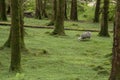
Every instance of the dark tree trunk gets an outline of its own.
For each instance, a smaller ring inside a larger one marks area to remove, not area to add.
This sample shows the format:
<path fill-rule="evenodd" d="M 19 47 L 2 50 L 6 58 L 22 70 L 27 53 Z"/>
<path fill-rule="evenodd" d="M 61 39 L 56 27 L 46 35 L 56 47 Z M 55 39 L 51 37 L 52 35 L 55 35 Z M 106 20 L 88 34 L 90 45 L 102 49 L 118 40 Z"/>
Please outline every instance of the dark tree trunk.
<path fill-rule="evenodd" d="M 65 7 L 64 9 L 65 5 L 64 4 L 65 0 L 58 0 L 57 5 L 57 14 L 55 24 L 55 28 L 53 32 L 53 35 L 65 35 L 64 28 L 64 13 L 65 9 L 64 11 Z"/>
<path fill-rule="evenodd" d="M 120 80 L 120 0 L 117 0 L 117 9 L 115 22 L 114 31 L 114 37 L 113 50 L 113 54 L 112 65 L 111 74 L 109 80 Z"/>
<path fill-rule="evenodd" d="M 68 19 L 67 14 L 67 0 L 65 0 L 65 19 Z"/>
<path fill-rule="evenodd" d="M 20 7 L 21 5 L 20 9 L 21 8 L 19 12 L 20 12 L 20 31 L 21 35 L 20 36 L 21 41 L 20 45 L 21 43 L 21 48 L 24 49 L 25 49 L 24 36 L 25 32 L 24 27 L 24 19 L 23 21 L 24 18 L 23 13 L 24 15 L 23 10 L 23 6 L 24 8 L 23 4 L 23 0 L 21 0 L 21 2 Z"/>
<path fill-rule="evenodd" d="M 36 3 L 35 16 L 36 19 L 42 19 L 42 0 L 36 0 L 36 2 L 34 3 Z"/>
<path fill-rule="evenodd" d="M 109 37 L 108 28 L 108 16 L 109 10 L 108 12 L 109 8 L 109 0 L 104 0 L 104 5 L 102 15 L 101 25 L 101 29 L 99 33 L 99 36 L 108 37 Z"/>
<path fill-rule="evenodd" d="M 42 14 L 45 18 L 49 18 L 48 17 L 46 9 L 46 0 L 43 0 L 43 4 L 42 2 L 43 5 L 42 10 Z"/>
<path fill-rule="evenodd" d="M 0 0 L 0 21 L 7 21 L 6 10 L 6 5 L 5 0 Z"/>
<path fill-rule="evenodd" d="M 53 0 L 53 12 L 51 20 L 49 24 L 47 25 L 50 26 L 54 25 L 56 19 L 57 9 L 57 0 Z"/>
<path fill-rule="evenodd" d="M 20 11 L 21 7 L 20 9 L 21 5 L 20 7 L 21 3 L 21 0 L 11 0 L 11 6 L 12 12 L 11 16 L 12 20 L 12 27 L 11 42 L 11 58 L 10 71 L 15 72 L 19 72 L 21 69 L 21 55 L 20 52 L 21 54 L 20 47 L 21 49 L 20 41 L 21 43 L 20 34 L 21 36 L 20 31 Z"/>
<path fill-rule="evenodd" d="M 77 6 L 77 0 L 72 0 L 71 3 L 71 10 L 70 19 L 74 21 L 77 21 L 78 19 Z"/>
<path fill-rule="evenodd" d="M 7 14 L 10 14 L 11 10 L 10 5 L 8 5 L 7 12 Z"/>
<path fill-rule="evenodd" d="M 100 10 L 100 6 L 101 0 L 97 0 L 96 3 L 96 5 L 94 17 L 94 21 L 92 22 L 99 22 Z"/>

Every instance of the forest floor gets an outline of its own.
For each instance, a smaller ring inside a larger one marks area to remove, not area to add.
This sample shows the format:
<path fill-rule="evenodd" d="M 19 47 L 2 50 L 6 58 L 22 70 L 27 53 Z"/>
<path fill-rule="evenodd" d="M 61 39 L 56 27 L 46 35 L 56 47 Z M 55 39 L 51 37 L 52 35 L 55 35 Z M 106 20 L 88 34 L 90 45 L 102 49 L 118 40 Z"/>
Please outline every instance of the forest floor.
<path fill-rule="evenodd" d="M 10 49 L 6 48 L 4 50 L 0 50 L 0 80 L 106 80 L 108 79 L 111 65 L 110 66 L 111 61 L 112 43 L 112 32 L 110 38 L 101 37 L 97 36 L 99 32 L 92 32 L 92 37 L 90 40 L 86 41 L 78 41 L 77 39 L 77 35 L 82 33 L 82 31 L 66 31 L 66 36 L 52 36 L 47 33 L 52 32 L 52 30 L 50 29 L 43 29 L 29 28 L 25 28 L 25 29 L 27 33 L 25 37 L 26 48 L 28 49 L 29 53 L 30 54 L 24 53 L 22 53 L 22 69 L 23 69 L 22 73 L 13 74 L 9 73 L 10 57 Z M 79 27 L 82 29 L 99 29 L 99 24 L 94 24 L 89 22 L 85 23 L 86 22 L 80 23 L 72 22 L 65 22 L 65 26 L 73 28 L 74 26 Z M 7 39 L 8 37 L 9 31 L 9 27 L 4 26 L 0 26 L 0 46 L 2 46 Z M 43 21 L 34 20 L 30 19 L 28 20 L 30 21 L 26 20 L 25 24 L 34 25 L 44 25 L 50 21 L 46 20 L 42 22 Z M 47 51 L 47 53 L 42 53 L 42 49 Z M 112 30 L 112 27 L 109 29 Z M 35 23 L 33 22 L 31 21 L 35 21 Z"/>

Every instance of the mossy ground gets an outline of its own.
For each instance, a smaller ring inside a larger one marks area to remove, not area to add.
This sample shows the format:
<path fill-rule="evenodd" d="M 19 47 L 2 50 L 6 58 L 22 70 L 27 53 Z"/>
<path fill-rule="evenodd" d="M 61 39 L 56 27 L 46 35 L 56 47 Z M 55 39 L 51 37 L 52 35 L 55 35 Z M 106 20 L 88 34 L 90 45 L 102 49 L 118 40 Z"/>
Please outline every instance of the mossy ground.
<path fill-rule="evenodd" d="M 59 36 L 61 37 L 56 36 L 52 36 L 46 33 L 51 32 L 53 31 L 49 29 L 38 29 L 25 28 L 25 29 L 27 33 L 25 37 L 25 40 L 26 46 L 30 53 L 28 54 L 22 53 L 22 68 L 23 70 L 21 74 L 17 73 L 16 75 L 9 73 L 10 57 L 10 49 L 8 49 L 0 50 L 0 80 L 108 80 L 110 70 L 111 64 L 110 66 L 111 60 L 111 56 L 108 56 L 111 54 L 112 50 L 112 32 L 110 38 L 106 38 L 97 36 L 98 34 L 98 32 L 94 32 L 92 33 L 92 37 L 90 40 L 86 41 L 78 41 L 76 35 L 83 33 L 79 31 L 66 31 L 66 35 L 68 36 Z M 7 39 L 8 37 L 9 31 L 9 27 L 5 26 L 0 26 L 0 46 L 2 46 Z M 85 26 L 86 29 L 94 29 L 92 28 L 98 29 L 98 24 L 96 27 L 96 24 L 90 23 L 90 25 L 87 23 L 84 25 L 81 23 L 78 24 L 76 23 L 78 26 Z M 46 53 L 42 53 L 41 49 L 42 50 L 46 50 L 48 52 Z M 35 24 L 35 23 L 28 21 L 25 23 Z M 72 23 L 68 22 L 70 23 L 66 23 L 67 26 L 72 25 Z M 89 27 L 93 25 L 95 27 Z M 48 20 L 46 23 L 49 22 Z M 40 23 L 36 24 L 39 25 Z"/>

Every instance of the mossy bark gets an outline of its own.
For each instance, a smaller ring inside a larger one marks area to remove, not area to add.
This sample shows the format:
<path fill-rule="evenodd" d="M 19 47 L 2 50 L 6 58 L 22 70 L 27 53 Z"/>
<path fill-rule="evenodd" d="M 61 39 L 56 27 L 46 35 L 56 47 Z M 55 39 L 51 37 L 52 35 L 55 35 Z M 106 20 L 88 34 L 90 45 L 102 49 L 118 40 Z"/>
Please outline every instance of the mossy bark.
<path fill-rule="evenodd" d="M 7 21 L 6 10 L 6 5 L 5 0 L 0 0 L 0 21 Z"/>
<path fill-rule="evenodd" d="M 19 72 L 21 69 L 21 49 L 20 51 L 21 47 L 20 41 L 21 43 L 20 34 L 21 36 L 20 29 L 20 13 L 21 9 L 20 11 L 21 7 L 20 4 L 21 6 L 21 0 L 11 0 L 11 8 L 12 12 L 11 15 L 12 21 L 12 25 L 11 30 L 12 28 L 11 39 L 11 58 L 10 71 L 15 72 Z"/>
<path fill-rule="evenodd" d="M 112 65 L 111 74 L 109 80 L 120 80 L 120 0 L 117 0 L 117 8 L 115 21 L 114 30 L 114 38 L 113 42 L 114 40 L 113 47 L 113 54 Z"/>
<path fill-rule="evenodd" d="M 35 16 L 36 19 L 42 19 L 42 0 L 36 0 L 36 2 L 34 3 L 36 3 Z"/>
<path fill-rule="evenodd" d="M 55 24 L 55 28 L 53 32 L 53 35 L 65 35 L 64 28 L 64 13 L 65 9 L 64 11 L 65 7 L 64 9 L 65 5 L 64 4 L 65 0 L 58 0 L 57 5 L 57 14 Z"/>
<path fill-rule="evenodd" d="M 71 8 L 70 19 L 74 21 L 77 21 L 78 19 L 78 18 L 77 5 L 77 0 L 72 0 L 71 3 Z"/>
<path fill-rule="evenodd" d="M 96 22 L 94 23 L 99 22 L 100 10 L 100 8 L 101 0 L 96 0 L 96 5 L 94 17 L 94 21 L 92 22 Z"/>
<path fill-rule="evenodd" d="M 103 9 L 101 23 L 101 29 L 99 33 L 99 36 L 108 37 L 109 37 L 108 28 L 108 20 L 109 6 L 109 0 L 104 0 L 104 4 Z"/>

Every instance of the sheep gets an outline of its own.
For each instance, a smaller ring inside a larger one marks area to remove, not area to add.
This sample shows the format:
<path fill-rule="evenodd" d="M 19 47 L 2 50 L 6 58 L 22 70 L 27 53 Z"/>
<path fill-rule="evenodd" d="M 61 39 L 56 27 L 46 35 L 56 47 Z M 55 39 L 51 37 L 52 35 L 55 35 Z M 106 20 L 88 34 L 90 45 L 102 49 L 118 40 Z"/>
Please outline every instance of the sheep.
<path fill-rule="evenodd" d="M 78 40 L 84 40 L 92 38 L 91 37 L 91 32 L 88 31 L 83 33 L 79 36 L 81 37 L 78 37 Z"/>

